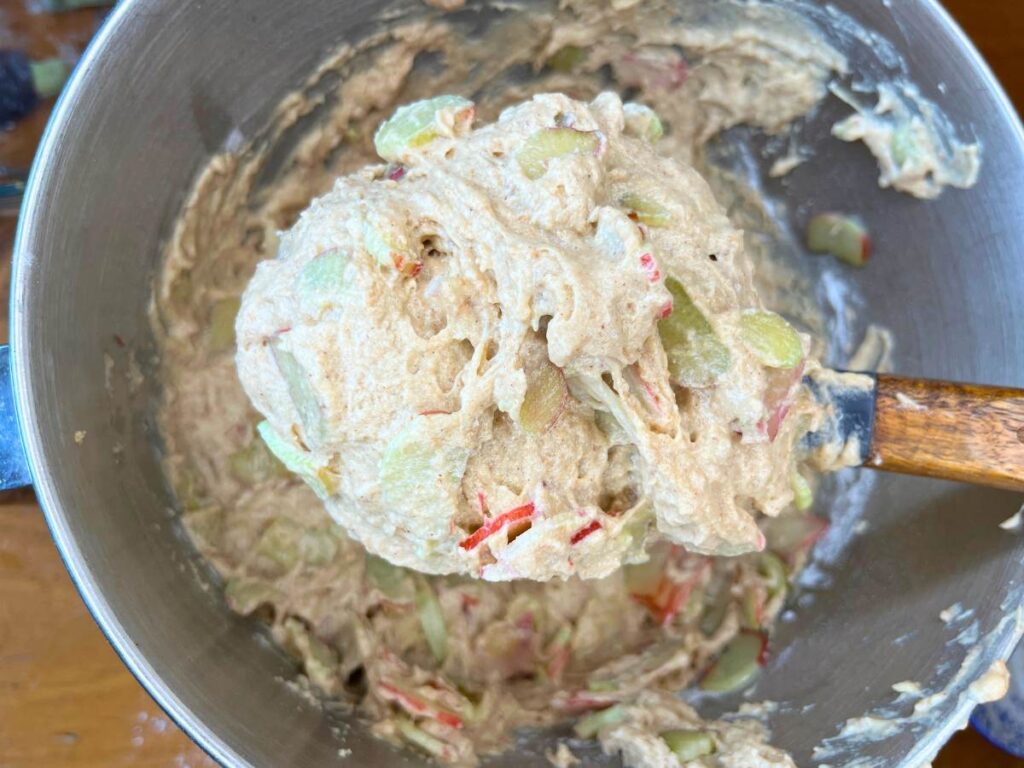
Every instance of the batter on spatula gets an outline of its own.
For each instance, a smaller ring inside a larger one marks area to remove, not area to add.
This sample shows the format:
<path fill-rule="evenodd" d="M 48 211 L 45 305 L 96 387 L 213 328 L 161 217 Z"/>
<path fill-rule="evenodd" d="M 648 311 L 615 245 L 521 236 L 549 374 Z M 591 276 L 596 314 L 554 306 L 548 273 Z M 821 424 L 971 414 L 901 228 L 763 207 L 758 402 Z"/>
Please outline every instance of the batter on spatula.
<path fill-rule="evenodd" d="M 314 201 L 281 241 L 276 258 L 261 262 L 244 295 L 237 323 L 239 378 L 265 420 L 258 431 L 276 456 L 315 489 L 334 519 L 375 555 L 424 573 L 464 573 L 490 580 L 605 577 L 625 563 L 643 561 L 648 544 L 661 537 L 703 555 L 737 555 L 765 548 L 756 517 L 782 513 L 800 490 L 800 439 L 822 415 L 799 381 L 820 365 L 809 353 L 811 341 L 761 304 L 742 240 L 696 169 L 655 153 L 663 128 L 653 110 L 604 92 L 588 104 L 550 93 L 509 108 L 492 124 L 474 128 L 474 104 L 458 96 L 440 96 L 403 107 L 376 132 L 375 145 L 384 163 L 339 179 L 331 192 Z"/>

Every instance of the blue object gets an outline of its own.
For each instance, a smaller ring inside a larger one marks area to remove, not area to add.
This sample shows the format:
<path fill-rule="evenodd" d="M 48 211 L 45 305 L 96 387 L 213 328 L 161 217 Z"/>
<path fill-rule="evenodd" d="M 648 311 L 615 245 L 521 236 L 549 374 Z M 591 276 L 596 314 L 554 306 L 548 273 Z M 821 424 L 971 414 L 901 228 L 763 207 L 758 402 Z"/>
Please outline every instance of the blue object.
<path fill-rule="evenodd" d="M 30 58 L 20 51 L 0 51 L 0 125 L 11 123 L 24 117 L 37 105 L 39 98 L 34 85 Z"/>
<path fill-rule="evenodd" d="M 11 368 L 10 347 L 3 344 L 0 348 L 0 491 L 31 485 L 32 480 L 22 443 L 15 405 Z"/>
<path fill-rule="evenodd" d="M 1024 757 L 1024 645 L 1018 647 L 1007 663 L 1010 674 L 1010 682 L 1008 694 L 1002 700 L 978 706 L 971 717 L 971 722 L 975 729 L 990 742 L 1004 751 L 1019 757 Z"/>
<path fill-rule="evenodd" d="M 817 432 L 809 433 L 804 439 L 806 445 L 813 448 L 826 443 L 845 445 L 850 439 L 857 439 L 860 450 L 860 464 L 865 463 L 869 457 L 874 427 L 877 386 L 867 388 L 851 387 L 806 375 L 802 381 L 821 404 L 827 407 L 830 416 Z"/>

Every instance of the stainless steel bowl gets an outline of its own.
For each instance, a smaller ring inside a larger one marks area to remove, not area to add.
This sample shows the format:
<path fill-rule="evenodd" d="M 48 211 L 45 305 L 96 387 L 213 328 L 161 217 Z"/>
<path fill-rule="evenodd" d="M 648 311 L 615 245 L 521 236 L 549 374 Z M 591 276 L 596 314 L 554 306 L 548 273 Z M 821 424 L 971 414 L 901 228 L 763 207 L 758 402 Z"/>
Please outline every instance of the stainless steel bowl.
<path fill-rule="evenodd" d="M 56 542 L 84 598 L 121 657 L 171 716 L 216 758 L 229 765 L 334 766 L 341 748 L 351 749 L 355 766 L 415 765 L 419 760 L 376 741 L 346 715 L 325 713 L 281 684 L 294 670 L 257 626 L 229 612 L 176 523 L 158 458 L 151 412 L 159 384 L 151 379 L 135 393 L 120 374 L 105 382 L 105 356 L 121 371 L 132 349 L 153 349 L 146 308 L 163 245 L 193 179 L 236 127 L 249 137 L 266 123 L 274 106 L 340 42 L 360 39 L 379 27 L 390 9 L 426 9 L 414 2 L 363 0 L 233 0 L 132 0 L 122 3 L 93 43 L 54 114 L 32 174 L 18 236 L 12 305 L 13 383 L 25 453 Z M 911 77 L 961 125 L 971 125 L 985 147 L 985 167 L 978 188 L 927 204 L 876 189 L 876 171 L 863 149 L 830 143 L 829 172 L 797 173 L 789 184 L 790 199 L 863 211 L 872 220 L 881 253 L 858 278 L 871 316 L 896 331 L 903 373 L 1024 386 L 1024 216 L 1024 136 L 1007 100 L 973 48 L 934 0 L 891 3 L 836 0 L 834 4 L 891 40 L 906 57 Z M 1008 655 L 1019 633 L 1012 612 L 1024 577 L 1024 543 L 996 526 L 1021 504 L 1009 494 L 888 476 L 875 483 L 867 507 L 868 530 L 825 567 L 829 589 L 808 590 L 775 640 L 776 654 L 755 694 L 788 704 L 773 717 L 775 741 L 808 765 L 812 748 L 844 721 L 892 700 L 891 684 L 906 678 L 939 688 L 952 680 L 966 652 L 937 618 L 954 601 L 974 610 L 984 642 L 978 668 Z M 887 766 L 917 766 L 961 723 L 972 702 L 953 693 L 934 724 L 908 729 L 863 751 Z M 522 739 L 518 753 L 494 760 L 494 765 L 542 765 L 549 735 Z M 876 67 L 878 50 L 853 40 L 855 64 Z M 82 446 L 72 436 L 80 429 L 88 433 Z"/>

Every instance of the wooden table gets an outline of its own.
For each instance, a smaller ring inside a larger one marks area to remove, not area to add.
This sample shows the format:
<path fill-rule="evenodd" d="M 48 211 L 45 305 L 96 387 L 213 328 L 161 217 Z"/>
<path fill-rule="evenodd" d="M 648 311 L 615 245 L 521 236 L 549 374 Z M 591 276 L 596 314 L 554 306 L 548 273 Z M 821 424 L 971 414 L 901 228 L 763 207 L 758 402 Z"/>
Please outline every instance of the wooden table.
<path fill-rule="evenodd" d="M 177 768 L 215 765 L 171 723 L 120 662 L 92 620 L 71 583 L 56 552 L 31 490 L 0 494 L 0 768 L 48 768 L 142 766 Z M 1024 4 L 1019 0 L 947 0 L 947 5 L 978 44 L 1018 105 L 1024 104 Z M 95 29 L 97 18 L 93 11 L 81 11 L 57 17 L 27 15 L 20 0 L 1 0 L 0 5 L 0 48 L 17 43 L 36 57 L 54 55 L 59 44 L 79 49 Z M 970 729 L 957 735 L 936 762 L 934 768 L 1024 768 L 1024 762 L 1002 754 Z M 25 166 L 30 161 L 47 112 L 42 108 L 11 132 L 0 135 L 0 165 Z M 13 219 L 0 217 L 0 307 L 6 307 Z M 6 311 L 0 313 L 0 340 L 7 341 Z"/>

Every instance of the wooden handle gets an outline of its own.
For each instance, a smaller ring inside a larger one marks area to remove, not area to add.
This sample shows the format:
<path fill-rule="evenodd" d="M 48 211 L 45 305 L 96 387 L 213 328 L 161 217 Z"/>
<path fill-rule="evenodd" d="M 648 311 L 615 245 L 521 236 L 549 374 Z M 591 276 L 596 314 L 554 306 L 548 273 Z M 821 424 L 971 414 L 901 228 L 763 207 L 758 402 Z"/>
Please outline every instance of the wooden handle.
<path fill-rule="evenodd" d="M 1024 390 L 901 378 L 878 375 L 874 430 L 866 466 L 901 473 L 954 480 L 1024 492 Z"/>

